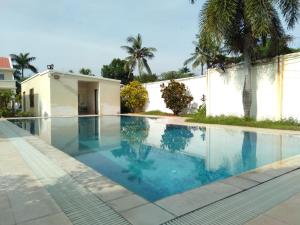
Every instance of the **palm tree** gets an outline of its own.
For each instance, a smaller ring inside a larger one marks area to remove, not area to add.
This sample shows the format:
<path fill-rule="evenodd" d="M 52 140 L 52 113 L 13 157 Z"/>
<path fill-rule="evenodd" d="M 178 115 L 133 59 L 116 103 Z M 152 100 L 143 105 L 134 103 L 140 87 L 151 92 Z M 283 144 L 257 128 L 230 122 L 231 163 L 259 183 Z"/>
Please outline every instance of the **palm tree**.
<path fill-rule="evenodd" d="M 262 1 L 254 0 L 206 0 L 201 11 L 200 20 L 200 40 L 202 47 L 213 41 L 226 48 L 230 53 L 242 54 L 247 72 L 245 75 L 243 91 L 243 105 L 245 117 L 250 117 L 250 111 L 252 103 L 251 71 L 254 58 L 253 51 L 256 47 L 265 43 L 265 40 L 270 39 L 274 45 L 278 45 L 280 39 L 286 35 L 283 28 L 279 13 L 281 13 L 287 25 L 288 29 L 293 28 L 298 19 L 299 11 L 299 0 L 266 0 Z M 197 0 L 190 0 L 193 4 Z"/>
<path fill-rule="evenodd" d="M 150 59 L 154 58 L 154 53 L 152 53 L 156 51 L 156 48 L 150 47 L 142 47 L 142 38 L 140 34 L 138 34 L 136 38 L 131 36 L 127 38 L 127 42 L 131 44 L 131 46 L 121 46 L 122 49 L 126 50 L 129 55 L 126 59 L 127 63 L 126 67 L 129 67 L 129 74 L 133 72 L 136 67 L 137 65 L 138 67 L 140 77 L 143 73 L 143 71 L 145 68 L 148 74 L 152 74 L 150 67 L 149 67 L 147 59 Z"/>
<path fill-rule="evenodd" d="M 36 57 L 29 57 L 29 53 L 24 53 L 26 54 L 20 53 L 19 55 L 13 54 L 10 55 L 11 58 L 14 63 L 13 67 L 17 70 L 20 71 L 21 77 L 23 80 L 24 76 L 24 70 L 27 69 L 28 69 L 34 73 L 36 73 L 38 72 L 37 68 L 30 63 L 36 59 Z"/>
<path fill-rule="evenodd" d="M 79 71 L 80 74 L 87 75 L 91 75 L 91 69 L 87 68 L 81 68 Z"/>
<path fill-rule="evenodd" d="M 193 43 L 195 46 L 195 50 L 192 54 L 191 52 L 191 57 L 187 59 L 184 63 L 185 67 L 186 66 L 191 63 L 192 63 L 192 68 L 194 69 L 200 66 L 201 66 L 201 74 L 203 74 L 203 68 L 205 64 L 208 64 L 209 57 L 201 48 L 199 43 L 197 42 L 193 42 Z"/>

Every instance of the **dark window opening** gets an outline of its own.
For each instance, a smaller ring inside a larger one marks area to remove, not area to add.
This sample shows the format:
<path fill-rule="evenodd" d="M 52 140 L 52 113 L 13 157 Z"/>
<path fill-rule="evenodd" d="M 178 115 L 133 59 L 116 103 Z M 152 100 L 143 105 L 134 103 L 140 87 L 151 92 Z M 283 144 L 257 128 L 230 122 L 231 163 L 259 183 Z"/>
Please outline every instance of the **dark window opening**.
<path fill-rule="evenodd" d="M 30 97 L 29 101 L 30 99 L 30 107 L 34 107 L 34 89 L 30 89 L 30 94 L 29 99 Z"/>

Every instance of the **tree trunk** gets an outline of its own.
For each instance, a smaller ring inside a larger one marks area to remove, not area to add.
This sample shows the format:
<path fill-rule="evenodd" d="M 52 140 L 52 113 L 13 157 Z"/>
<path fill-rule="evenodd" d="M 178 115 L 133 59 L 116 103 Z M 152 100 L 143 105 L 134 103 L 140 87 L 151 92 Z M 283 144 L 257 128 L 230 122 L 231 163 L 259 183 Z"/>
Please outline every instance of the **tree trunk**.
<path fill-rule="evenodd" d="M 21 70 L 22 79 L 23 81 L 24 75 L 24 71 L 23 66 Z"/>
<path fill-rule="evenodd" d="M 246 69 L 245 80 L 244 78 L 243 96 L 243 102 L 244 116 L 248 118 L 250 117 L 250 114 L 252 102 L 252 93 L 251 74 L 251 57 L 249 51 L 249 49 L 245 49 L 244 54 L 244 61 Z"/>
<path fill-rule="evenodd" d="M 204 71 L 204 67 L 203 69 L 204 65 L 205 64 L 201 63 L 201 75 L 203 75 Z"/>

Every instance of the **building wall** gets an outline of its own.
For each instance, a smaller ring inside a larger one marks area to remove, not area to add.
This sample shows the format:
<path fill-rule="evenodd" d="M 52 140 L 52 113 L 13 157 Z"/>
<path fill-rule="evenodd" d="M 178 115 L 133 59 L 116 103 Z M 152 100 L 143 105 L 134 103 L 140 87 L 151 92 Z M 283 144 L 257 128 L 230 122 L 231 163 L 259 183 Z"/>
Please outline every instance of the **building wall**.
<path fill-rule="evenodd" d="M 100 103 L 99 114 L 102 115 L 112 115 L 119 114 L 120 112 L 120 82 L 105 80 L 101 80 L 100 83 L 100 89 L 99 93 L 100 97 Z"/>
<path fill-rule="evenodd" d="M 5 90 L 10 89 L 14 91 L 15 91 L 16 87 L 16 81 L 14 80 L 13 71 L 12 69 L 0 69 L 0 74 L 3 74 L 4 76 L 4 80 L 0 80 L 0 90 L 4 89 Z"/>
<path fill-rule="evenodd" d="M 4 80 L 14 80 L 13 74 L 13 70 L 11 69 L 0 69 L 0 74 L 4 74 Z"/>
<path fill-rule="evenodd" d="M 52 75 L 50 79 L 51 95 L 51 116 L 71 116 L 78 115 L 78 79 L 71 77 L 60 75 L 59 74 L 59 79 L 55 79 Z"/>
<path fill-rule="evenodd" d="M 295 104 L 300 93 L 299 87 L 300 83 L 299 69 L 300 63 L 300 54 L 296 53 L 292 54 L 281 56 L 279 60 L 275 58 L 266 63 L 261 62 L 253 66 L 252 71 L 252 99 L 251 116 L 260 120 L 265 119 L 279 120 L 280 119 L 292 117 L 300 120 L 300 108 L 299 104 Z M 241 64 L 230 68 L 227 68 L 225 73 L 221 73 L 213 69 L 208 71 L 207 105 L 207 114 L 212 116 L 223 115 L 243 116 L 242 91 L 246 71 L 242 63 Z"/>
<path fill-rule="evenodd" d="M 198 109 L 198 108 L 202 103 L 201 99 L 203 95 L 206 95 L 206 86 L 207 88 L 206 81 L 206 76 L 203 76 L 199 77 L 195 77 L 179 79 L 175 80 L 181 83 L 184 83 L 190 92 L 194 99 L 188 111 L 194 111 Z M 165 102 L 161 96 L 162 95 L 160 86 L 164 83 L 166 85 L 168 85 L 169 81 L 163 81 L 159 82 L 156 82 L 144 84 L 144 86 L 148 92 L 148 96 L 149 100 L 146 106 L 145 111 L 159 110 L 163 112 L 172 113 L 171 109 L 166 108 Z"/>
<path fill-rule="evenodd" d="M 51 115 L 50 93 L 50 80 L 49 76 L 45 75 L 43 76 L 37 76 L 34 78 L 22 83 L 21 91 L 22 95 L 22 105 L 23 111 L 30 112 L 31 112 L 36 116 L 44 116 L 46 117 Z M 30 89 L 34 88 L 34 107 L 30 107 L 29 99 Z M 25 91 L 25 105 L 24 107 L 23 100 L 24 96 L 23 94 Z"/>
<path fill-rule="evenodd" d="M 99 115 L 105 115 L 120 114 L 120 81 L 101 79 L 95 77 L 65 74 L 56 72 L 50 73 L 46 71 L 40 75 L 37 75 L 22 83 L 22 92 L 26 91 L 26 104 L 25 111 L 30 111 L 36 116 L 41 116 L 45 117 L 50 116 L 54 117 L 63 116 L 78 116 L 78 82 L 85 82 L 81 89 L 86 95 L 86 102 L 91 106 L 88 113 L 93 115 L 95 112 L 94 93 L 95 89 L 98 89 L 99 100 L 98 109 Z M 34 88 L 35 100 L 35 106 L 32 108 L 29 107 L 29 93 L 31 88 Z"/>

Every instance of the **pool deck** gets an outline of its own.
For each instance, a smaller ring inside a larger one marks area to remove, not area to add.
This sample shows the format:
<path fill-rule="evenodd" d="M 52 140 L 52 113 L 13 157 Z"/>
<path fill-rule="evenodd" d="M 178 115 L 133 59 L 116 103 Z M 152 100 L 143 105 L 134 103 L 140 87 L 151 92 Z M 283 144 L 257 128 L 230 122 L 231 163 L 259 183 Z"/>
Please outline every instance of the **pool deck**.
<path fill-rule="evenodd" d="M 125 188 L 98 173 L 38 138 L 21 129 L 5 120 L 0 120 L 0 225 L 40 225 L 57 224 L 61 225 L 82 224 L 136 224 L 140 225 L 173 224 L 228 224 L 243 224 L 254 225 L 258 224 L 287 225 L 300 224 L 300 156 L 294 157 L 274 163 L 252 171 L 179 194 L 151 203 L 129 191 Z M 167 123 L 197 126 L 204 125 L 184 122 L 184 118 L 172 117 L 160 117 L 162 123 Z M 230 127 L 234 129 L 299 135 L 300 132 L 250 128 Z M 219 209 L 221 213 L 215 214 Z M 221 127 L 217 125 L 210 125 L 216 127 Z M 225 211 L 222 207 L 226 207 Z"/>

